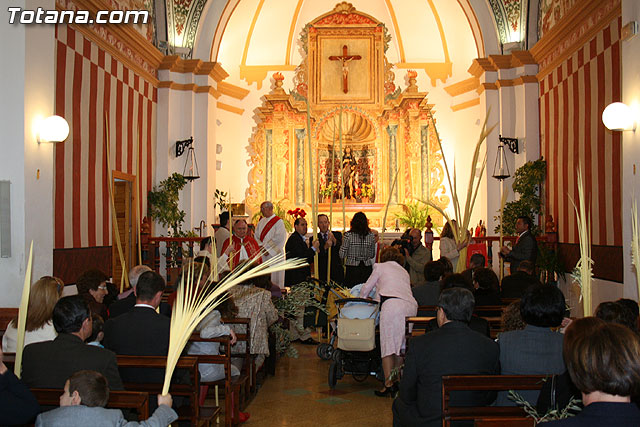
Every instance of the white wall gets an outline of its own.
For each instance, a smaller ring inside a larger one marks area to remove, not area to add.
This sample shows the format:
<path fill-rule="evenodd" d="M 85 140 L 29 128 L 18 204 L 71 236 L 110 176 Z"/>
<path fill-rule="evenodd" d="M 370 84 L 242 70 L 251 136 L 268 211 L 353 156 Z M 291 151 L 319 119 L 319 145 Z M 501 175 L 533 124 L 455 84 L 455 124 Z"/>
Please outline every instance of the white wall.
<path fill-rule="evenodd" d="M 52 274 L 53 264 L 53 146 L 49 144 L 37 144 L 35 130 L 40 120 L 52 114 L 54 110 L 54 27 L 49 25 L 10 25 L 7 6 L 0 11 L 0 55 L 4 60 L 0 72 L 0 91 L 3 97 L 0 107 L 0 127 L 3 131 L 1 146 L 4 154 L 0 157 L 0 180 L 11 180 L 11 199 L 12 253 L 10 258 L 0 258 L 0 306 L 17 306 L 21 295 L 30 241 L 34 240 L 33 281 L 42 276 Z M 40 7 L 47 9 L 55 9 L 54 0 L 22 1 L 11 0 L 11 6 L 33 9 Z"/>
<path fill-rule="evenodd" d="M 640 129 L 633 132 L 623 132 L 622 150 L 623 172 L 623 180 L 622 187 L 623 201 L 622 212 L 623 220 L 624 296 L 628 298 L 638 299 L 638 285 L 633 267 L 631 263 L 631 217 L 632 195 L 640 200 L 640 187 L 639 183 L 640 165 Z M 630 40 L 622 41 L 622 102 L 631 106 L 635 113 L 636 121 L 640 126 L 640 54 L 640 34 Z M 622 0 L 622 26 L 633 20 L 640 21 L 640 3 L 636 0 Z"/>

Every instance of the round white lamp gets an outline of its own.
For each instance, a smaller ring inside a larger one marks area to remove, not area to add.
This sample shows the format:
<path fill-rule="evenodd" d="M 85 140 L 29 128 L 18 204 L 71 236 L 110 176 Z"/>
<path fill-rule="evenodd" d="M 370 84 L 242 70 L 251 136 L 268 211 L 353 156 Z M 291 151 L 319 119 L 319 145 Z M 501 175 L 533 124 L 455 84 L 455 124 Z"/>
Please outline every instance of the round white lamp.
<path fill-rule="evenodd" d="M 69 136 L 69 126 L 66 120 L 62 117 L 55 115 L 53 115 L 43 120 L 40 126 L 40 129 L 38 137 L 38 142 L 42 143 L 46 142 L 55 143 L 64 141 Z"/>
<path fill-rule="evenodd" d="M 635 130 L 636 126 L 631 108 L 625 104 L 620 102 L 615 102 L 608 105 L 604 110 L 602 114 L 602 122 L 608 129 L 614 131 Z"/>

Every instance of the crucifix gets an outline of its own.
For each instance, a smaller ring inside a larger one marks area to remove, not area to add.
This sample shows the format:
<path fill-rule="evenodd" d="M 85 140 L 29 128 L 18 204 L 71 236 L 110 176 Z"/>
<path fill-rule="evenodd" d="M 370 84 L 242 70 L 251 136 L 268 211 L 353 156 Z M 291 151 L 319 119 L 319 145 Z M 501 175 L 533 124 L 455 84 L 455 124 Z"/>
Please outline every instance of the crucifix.
<path fill-rule="evenodd" d="M 329 60 L 336 61 L 341 61 L 342 63 L 343 87 L 343 91 L 345 94 L 348 93 L 348 62 L 355 60 L 359 60 L 363 58 L 359 55 L 348 55 L 348 49 L 346 45 L 343 45 L 342 50 L 342 55 L 334 56 L 329 56 Z"/>

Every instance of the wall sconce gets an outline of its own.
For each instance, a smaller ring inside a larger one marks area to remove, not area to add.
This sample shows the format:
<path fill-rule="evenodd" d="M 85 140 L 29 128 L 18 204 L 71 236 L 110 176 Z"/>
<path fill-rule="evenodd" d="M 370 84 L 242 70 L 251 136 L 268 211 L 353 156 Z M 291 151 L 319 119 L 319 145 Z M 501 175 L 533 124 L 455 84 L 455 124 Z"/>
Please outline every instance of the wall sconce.
<path fill-rule="evenodd" d="M 630 130 L 635 131 L 636 125 L 631 108 L 622 102 L 615 102 L 608 105 L 604 110 L 602 114 L 602 121 L 606 128 L 612 131 L 621 131 Z"/>
<path fill-rule="evenodd" d="M 43 120 L 40 124 L 37 139 L 38 143 L 54 143 L 63 142 L 69 136 L 69 126 L 66 120 L 62 117 L 56 115 L 52 115 Z"/>
<path fill-rule="evenodd" d="M 183 175 L 186 180 L 191 181 L 199 178 L 199 172 L 195 155 L 195 150 L 193 146 L 193 136 L 188 139 L 179 141 L 176 141 L 176 158 L 184 154 L 186 148 L 188 148 L 187 156 L 183 170 Z"/>

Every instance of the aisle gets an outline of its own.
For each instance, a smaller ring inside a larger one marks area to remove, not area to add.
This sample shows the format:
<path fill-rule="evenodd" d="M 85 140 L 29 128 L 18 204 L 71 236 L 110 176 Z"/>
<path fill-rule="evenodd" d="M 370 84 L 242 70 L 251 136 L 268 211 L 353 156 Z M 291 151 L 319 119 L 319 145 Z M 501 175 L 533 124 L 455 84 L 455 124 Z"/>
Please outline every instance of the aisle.
<path fill-rule="evenodd" d="M 246 410 L 251 413 L 251 419 L 242 425 L 251 426 L 294 426 L 298 427 L 311 426 L 392 426 L 391 398 L 376 397 L 372 392 L 381 385 L 375 378 L 370 377 L 362 383 L 358 383 L 349 376 L 345 376 L 332 392 L 328 385 L 328 371 L 330 362 L 322 360 L 315 355 L 315 346 L 295 345 L 299 352 L 299 359 L 284 357 L 278 361 L 276 376 L 267 378 L 255 397 Z"/>

